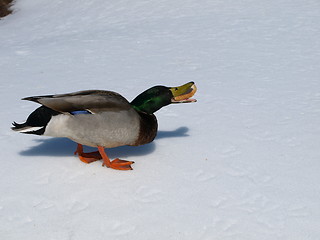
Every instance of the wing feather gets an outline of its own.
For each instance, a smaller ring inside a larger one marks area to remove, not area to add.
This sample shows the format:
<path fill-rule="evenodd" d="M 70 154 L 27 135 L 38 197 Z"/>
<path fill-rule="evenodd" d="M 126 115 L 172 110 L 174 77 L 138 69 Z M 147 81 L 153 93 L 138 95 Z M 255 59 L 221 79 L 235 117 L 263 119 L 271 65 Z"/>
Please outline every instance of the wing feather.
<path fill-rule="evenodd" d="M 122 96 L 116 92 L 100 90 L 85 90 L 87 91 L 82 91 L 65 94 L 50 95 L 40 96 L 35 96 L 23 98 L 22 100 L 27 100 L 36 102 L 54 110 L 60 112 L 70 112 L 86 110 L 92 113 L 96 113 L 104 111 L 118 111 L 127 110 L 131 108 L 130 103 Z"/>

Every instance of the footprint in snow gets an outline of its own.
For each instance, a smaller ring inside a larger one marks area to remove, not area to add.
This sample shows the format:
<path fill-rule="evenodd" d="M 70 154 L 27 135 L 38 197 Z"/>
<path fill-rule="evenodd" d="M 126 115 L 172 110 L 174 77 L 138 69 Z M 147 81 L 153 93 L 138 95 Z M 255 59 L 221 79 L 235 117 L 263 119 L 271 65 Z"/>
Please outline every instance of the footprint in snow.
<path fill-rule="evenodd" d="M 153 203 L 162 200 L 162 192 L 159 190 L 144 186 L 140 186 L 135 192 L 134 200 L 135 200 L 142 203 Z"/>

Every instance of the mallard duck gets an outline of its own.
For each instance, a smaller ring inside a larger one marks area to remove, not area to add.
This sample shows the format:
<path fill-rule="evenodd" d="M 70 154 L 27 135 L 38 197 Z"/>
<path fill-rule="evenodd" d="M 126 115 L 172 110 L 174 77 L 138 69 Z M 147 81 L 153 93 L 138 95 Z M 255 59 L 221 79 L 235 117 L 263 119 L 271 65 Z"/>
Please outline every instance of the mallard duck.
<path fill-rule="evenodd" d="M 196 102 L 196 100 L 190 98 L 196 93 L 196 87 L 193 81 L 178 87 L 155 86 L 143 92 L 134 99 L 131 103 L 125 98 L 116 92 L 100 90 L 88 90 L 64 94 L 26 97 L 22 99 L 32 101 L 42 105 L 30 114 L 25 123 L 20 124 L 13 122 L 12 130 L 22 133 L 58 137 L 65 137 L 74 141 L 78 144 L 75 152 L 81 161 L 88 163 L 102 159 L 103 161 L 103 166 L 119 170 L 132 170 L 131 164 L 135 162 L 123 160 L 116 158 L 111 162 L 104 149 L 126 145 L 135 146 L 146 144 L 152 142 L 156 136 L 158 128 L 157 119 L 153 113 L 163 107 L 172 103 L 185 103 Z M 99 151 L 87 153 L 83 153 L 83 145 L 97 147 Z"/>

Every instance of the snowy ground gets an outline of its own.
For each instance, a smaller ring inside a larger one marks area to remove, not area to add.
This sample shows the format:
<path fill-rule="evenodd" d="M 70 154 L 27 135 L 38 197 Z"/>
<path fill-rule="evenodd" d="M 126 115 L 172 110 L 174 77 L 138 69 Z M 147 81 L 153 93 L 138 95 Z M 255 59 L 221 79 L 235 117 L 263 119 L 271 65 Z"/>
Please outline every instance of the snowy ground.
<path fill-rule="evenodd" d="M 44 240 L 125 239 L 250 240 L 263 239 L 318 240 L 320 235 L 320 51 L 320 2 L 316 0 L 242 0 L 238 1 L 212 0 L 162 0 L 152 1 L 140 0 L 128 1 L 81 0 L 73 1 L 16 0 L 14 14 L 0 20 L 0 93 L 2 105 L 0 142 L 2 147 L 2 162 L 0 172 L 0 238 L 7 240 L 17 239 Z M 197 103 L 169 106 L 157 112 L 160 133 L 153 143 L 139 147 L 122 147 L 108 150 L 111 158 L 118 157 L 135 161 L 134 171 L 124 172 L 103 168 L 100 161 L 86 166 L 73 155 L 76 145 L 72 141 L 18 134 L 10 130 L 11 121 L 23 121 L 38 105 L 18 100 L 27 96 L 67 92 L 86 89 L 103 89 L 117 91 L 131 100 L 142 91 L 157 84 L 172 86 L 195 80 L 198 87 Z"/>

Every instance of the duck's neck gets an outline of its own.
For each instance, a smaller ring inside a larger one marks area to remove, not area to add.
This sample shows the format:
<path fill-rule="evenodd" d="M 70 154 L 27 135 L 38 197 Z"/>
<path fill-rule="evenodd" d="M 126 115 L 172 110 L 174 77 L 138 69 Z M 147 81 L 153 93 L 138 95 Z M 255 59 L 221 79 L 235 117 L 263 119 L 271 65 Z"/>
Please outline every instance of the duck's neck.
<path fill-rule="evenodd" d="M 138 112 L 140 116 L 140 127 L 139 136 L 137 140 L 134 145 L 136 145 L 135 146 L 149 143 L 153 141 L 157 134 L 158 127 L 157 120 L 154 114 L 147 114 L 143 112 L 138 111 Z"/>

